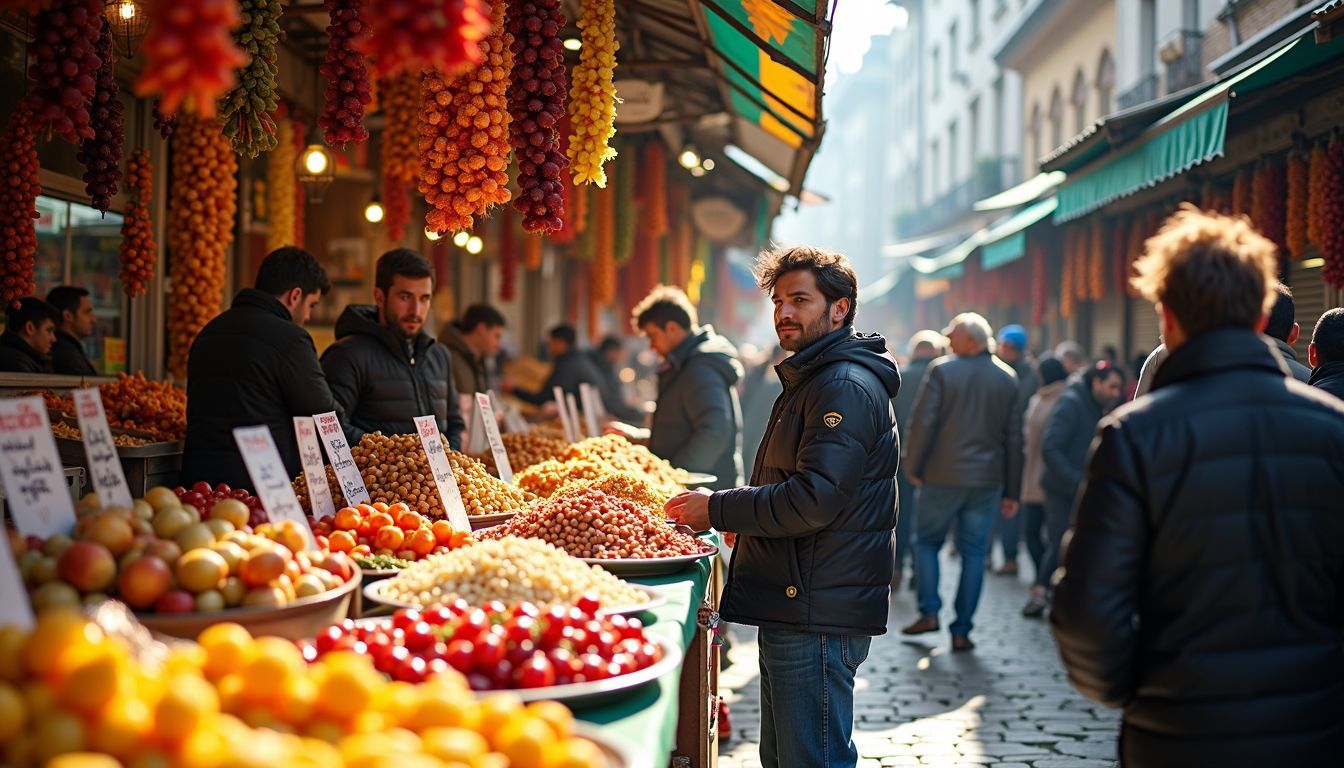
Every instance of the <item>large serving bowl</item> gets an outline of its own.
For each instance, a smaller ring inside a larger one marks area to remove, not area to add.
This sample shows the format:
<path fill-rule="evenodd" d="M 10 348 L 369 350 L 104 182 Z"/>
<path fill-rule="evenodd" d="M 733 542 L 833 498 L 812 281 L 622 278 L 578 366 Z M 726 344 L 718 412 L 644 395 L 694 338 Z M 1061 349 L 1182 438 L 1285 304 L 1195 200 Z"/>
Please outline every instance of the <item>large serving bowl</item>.
<path fill-rule="evenodd" d="M 144 613 L 136 614 L 137 620 L 154 633 L 174 637 L 193 640 L 205 629 L 214 624 L 225 622 L 234 622 L 244 627 L 254 636 L 275 636 L 295 640 L 313 637 L 319 631 L 346 618 L 363 577 L 357 568 L 352 578 L 338 588 L 313 596 L 299 599 L 281 608 L 259 607 L 240 607 L 212 613 L 188 613 L 166 614 Z"/>

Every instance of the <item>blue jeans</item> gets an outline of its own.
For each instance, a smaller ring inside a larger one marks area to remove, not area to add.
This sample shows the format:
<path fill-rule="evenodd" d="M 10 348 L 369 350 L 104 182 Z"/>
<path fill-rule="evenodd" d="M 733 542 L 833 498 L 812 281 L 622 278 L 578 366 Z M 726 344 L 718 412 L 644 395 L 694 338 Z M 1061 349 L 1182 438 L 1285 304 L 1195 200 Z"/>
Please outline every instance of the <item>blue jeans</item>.
<path fill-rule="evenodd" d="M 992 541 L 997 538 L 1000 543 L 1005 563 L 1016 561 L 1018 556 L 1020 533 L 1020 517 L 1005 518 L 1000 515 L 996 515 L 992 524 L 989 547 L 992 551 Z"/>
<path fill-rule="evenodd" d="M 917 582 L 919 608 L 921 615 L 937 616 L 942 606 L 939 590 L 939 554 L 952 522 L 956 523 L 955 542 L 962 566 L 955 603 L 956 618 L 949 628 L 953 635 L 967 636 L 973 627 L 972 618 L 982 591 L 989 530 L 993 520 L 998 517 L 1002 492 L 1001 488 L 962 488 L 926 484 L 920 489 L 916 525 Z"/>
<path fill-rule="evenodd" d="M 1023 518 L 1022 531 L 1026 546 L 1037 575 L 1041 573 L 1047 548 L 1047 543 L 1045 537 L 1045 507 L 1043 503 L 1034 503 L 1026 502 L 1021 505 L 1018 517 Z"/>
<path fill-rule="evenodd" d="M 904 472 L 899 472 L 897 476 L 899 498 L 896 531 L 896 547 L 894 577 L 897 581 L 902 578 L 903 568 L 908 556 L 913 567 L 915 557 L 911 556 L 916 504 L 916 488 L 905 476 Z"/>
<path fill-rule="evenodd" d="M 760 756 L 763 768 L 853 768 L 857 763 L 858 755 L 852 739 L 854 712 L 854 682 L 857 669 L 868 656 L 871 638 L 866 636 L 821 634 L 762 628 L 759 632 L 761 727 Z"/>
<path fill-rule="evenodd" d="M 1073 502 L 1073 498 L 1047 492 L 1047 500 L 1044 506 L 1047 541 L 1047 548 L 1037 575 L 1036 584 L 1047 588 L 1051 587 L 1051 578 L 1058 567 L 1062 540 L 1069 526 Z"/>

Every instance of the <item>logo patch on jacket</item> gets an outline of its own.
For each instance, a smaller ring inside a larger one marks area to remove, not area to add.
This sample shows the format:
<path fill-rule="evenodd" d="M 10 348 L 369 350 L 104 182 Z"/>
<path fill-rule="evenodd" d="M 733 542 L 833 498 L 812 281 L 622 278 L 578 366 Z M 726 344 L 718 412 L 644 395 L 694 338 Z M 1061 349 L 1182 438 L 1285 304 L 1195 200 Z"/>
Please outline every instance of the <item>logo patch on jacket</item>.
<path fill-rule="evenodd" d="M 823 416 L 823 423 L 830 428 L 835 428 L 843 421 L 843 417 L 838 412 L 829 412 Z"/>

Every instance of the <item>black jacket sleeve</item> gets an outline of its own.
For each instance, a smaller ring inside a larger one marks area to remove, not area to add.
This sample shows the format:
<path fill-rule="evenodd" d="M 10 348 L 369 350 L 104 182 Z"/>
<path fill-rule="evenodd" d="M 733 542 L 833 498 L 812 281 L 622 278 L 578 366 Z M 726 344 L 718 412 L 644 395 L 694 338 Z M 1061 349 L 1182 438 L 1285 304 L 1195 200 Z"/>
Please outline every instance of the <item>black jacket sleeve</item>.
<path fill-rule="evenodd" d="M 941 406 L 943 385 L 941 368 L 932 365 L 924 376 L 914 400 L 903 438 L 905 459 L 902 463 L 906 470 L 907 477 L 918 478 L 922 476 L 929 455 L 936 440 Z"/>
<path fill-rule="evenodd" d="M 690 436 L 669 459 L 674 467 L 699 469 L 712 467 L 724 452 L 724 446 L 732 442 L 737 428 L 731 394 L 723 377 L 719 375 L 708 365 L 691 362 L 681 374 L 683 381 L 678 383 L 684 388 L 683 402 L 687 403 L 687 414 L 691 429 Z"/>
<path fill-rule="evenodd" d="M 709 512 L 712 525 L 722 531 L 772 538 L 800 537 L 823 529 L 860 489 L 868 455 L 878 440 L 878 414 L 887 414 L 888 402 L 875 403 L 858 383 L 841 379 L 824 383 L 799 416 L 804 420 L 794 473 L 781 483 L 716 492 L 710 499 Z M 833 428 L 822 420 L 830 410 L 841 414 L 844 419 Z"/>
<path fill-rule="evenodd" d="M 1056 482 L 1049 484 L 1058 487 L 1077 487 L 1081 479 L 1081 469 L 1074 465 L 1070 452 L 1070 445 L 1073 441 L 1073 436 L 1081 427 L 1082 415 L 1075 399 L 1066 392 L 1059 401 L 1045 429 L 1042 441 L 1042 457 L 1044 465 L 1044 475 L 1056 477 Z"/>
<path fill-rule="evenodd" d="M 82 346 L 75 342 L 58 336 L 57 341 L 53 344 L 51 352 L 51 368 L 53 373 L 67 375 L 92 376 L 99 375 L 89 359 L 85 356 Z"/>
<path fill-rule="evenodd" d="M 334 344 L 326 349 L 320 360 L 330 391 L 335 403 L 344 417 L 341 422 L 349 444 L 356 445 L 365 432 L 354 424 L 353 415 L 356 411 L 360 396 L 365 386 L 365 371 L 357 362 L 348 345 Z"/>
<path fill-rule="evenodd" d="M 1016 500 L 1020 498 L 1024 459 L 1022 422 L 1025 408 L 1013 407 L 1003 439 L 1005 443 L 1005 462 L 1003 483 L 1005 499 Z"/>
<path fill-rule="evenodd" d="M 463 445 L 463 438 L 466 426 L 459 399 L 459 395 L 451 371 L 447 378 L 447 400 L 444 418 L 439 425 L 440 430 L 447 438 L 451 449 L 461 452 Z"/>
<path fill-rule="evenodd" d="M 1148 531 L 1145 508 L 1138 492 L 1136 453 L 1114 424 L 1104 426 L 1088 465 L 1086 480 L 1061 557 L 1062 574 L 1057 581 L 1050 621 L 1071 683 L 1090 698 L 1111 707 L 1121 707 L 1136 694 L 1138 590 L 1145 562 Z"/>
<path fill-rule="evenodd" d="M 345 425 L 344 409 L 335 401 L 311 338 L 307 337 L 300 343 L 292 344 L 292 350 L 283 358 L 284 395 L 286 408 L 293 416 L 309 416 L 334 411 Z"/>

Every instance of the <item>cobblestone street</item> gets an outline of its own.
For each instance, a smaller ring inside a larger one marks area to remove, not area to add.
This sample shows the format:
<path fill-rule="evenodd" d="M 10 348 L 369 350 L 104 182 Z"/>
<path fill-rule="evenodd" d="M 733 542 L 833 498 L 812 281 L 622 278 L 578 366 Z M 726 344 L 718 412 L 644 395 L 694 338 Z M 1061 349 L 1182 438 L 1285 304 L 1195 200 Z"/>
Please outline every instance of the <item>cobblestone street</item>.
<path fill-rule="evenodd" d="M 978 648 L 967 654 L 951 654 L 946 626 L 953 618 L 950 606 L 960 565 L 945 558 L 943 564 L 944 630 L 908 639 L 898 630 L 916 617 L 914 593 L 903 587 L 893 601 L 888 635 L 874 639 L 868 660 L 860 667 L 857 685 L 855 739 L 862 757 L 859 766 L 991 766 L 995 768 L 1113 768 L 1119 714 L 1086 700 L 1069 686 L 1045 621 L 1024 619 L 1018 612 L 1027 599 L 1030 565 L 1018 578 L 988 574 L 972 637 Z M 758 766 L 759 708 L 756 647 L 753 627 L 734 626 L 733 665 L 721 675 L 720 688 L 731 707 L 732 739 L 720 745 L 720 767 L 731 768 Z"/>

